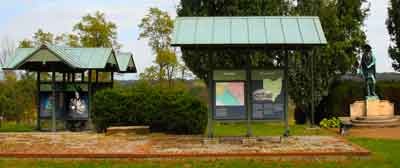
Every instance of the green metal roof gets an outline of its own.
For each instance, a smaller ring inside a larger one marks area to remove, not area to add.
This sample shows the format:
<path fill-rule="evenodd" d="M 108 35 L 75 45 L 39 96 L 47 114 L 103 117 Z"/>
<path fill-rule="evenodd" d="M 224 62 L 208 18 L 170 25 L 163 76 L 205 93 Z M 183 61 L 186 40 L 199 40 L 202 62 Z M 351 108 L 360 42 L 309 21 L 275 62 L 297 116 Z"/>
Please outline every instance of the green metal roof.
<path fill-rule="evenodd" d="M 310 16 L 253 16 L 249 17 L 176 17 L 173 34 L 172 43 L 173 46 L 197 45 L 272 45 L 324 45 L 327 43 L 320 21 L 318 17 Z"/>
<path fill-rule="evenodd" d="M 117 61 L 119 64 L 119 68 L 121 72 L 137 72 L 136 67 L 134 63 L 133 54 L 131 53 L 118 53 L 116 59 L 117 57 Z"/>
<path fill-rule="evenodd" d="M 28 62 L 48 62 L 61 61 L 66 64 L 71 68 L 76 69 L 102 69 L 106 68 L 107 63 L 115 65 L 117 67 L 117 71 L 121 72 L 125 72 L 127 68 L 121 70 L 119 64 L 125 65 L 129 64 L 129 59 L 126 63 L 124 59 L 117 59 L 116 54 L 112 48 L 75 48 L 63 47 L 51 45 L 44 44 L 37 48 L 17 48 L 13 57 L 6 64 L 5 69 L 20 69 L 21 65 L 22 65 Z M 130 72 L 136 72 L 135 70 Z"/>

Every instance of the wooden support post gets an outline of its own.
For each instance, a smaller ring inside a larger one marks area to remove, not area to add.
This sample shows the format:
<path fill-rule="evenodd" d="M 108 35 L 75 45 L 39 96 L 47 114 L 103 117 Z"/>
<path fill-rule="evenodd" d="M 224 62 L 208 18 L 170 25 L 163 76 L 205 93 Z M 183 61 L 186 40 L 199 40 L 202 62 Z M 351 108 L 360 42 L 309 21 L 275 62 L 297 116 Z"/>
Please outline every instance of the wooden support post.
<path fill-rule="evenodd" d="M 52 71 L 52 94 L 53 100 L 52 104 L 53 102 L 52 117 L 52 132 L 56 132 L 56 92 L 55 73 L 56 72 Z"/>
<path fill-rule="evenodd" d="M 66 77 L 65 72 L 62 72 L 62 82 L 64 83 L 66 79 L 65 80 Z"/>
<path fill-rule="evenodd" d="M 40 72 L 37 72 L 37 130 L 40 131 L 41 129 L 40 111 L 41 107 L 40 109 L 40 79 L 41 81 L 40 76 Z"/>
<path fill-rule="evenodd" d="M 284 116 L 285 128 L 284 137 L 288 137 L 290 133 L 289 127 L 288 106 L 289 101 L 288 96 L 288 70 L 289 66 L 288 65 L 289 61 L 288 60 L 288 56 L 289 54 L 287 50 L 285 50 L 284 61 Z"/>
<path fill-rule="evenodd" d="M 113 89 L 114 83 L 114 72 L 111 72 L 111 86 Z"/>
<path fill-rule="evenodd" d="M 95 82 L 98 83 L 98 78 L 99 74 L 97 70 L 96 69 L 95 76 Z"/>

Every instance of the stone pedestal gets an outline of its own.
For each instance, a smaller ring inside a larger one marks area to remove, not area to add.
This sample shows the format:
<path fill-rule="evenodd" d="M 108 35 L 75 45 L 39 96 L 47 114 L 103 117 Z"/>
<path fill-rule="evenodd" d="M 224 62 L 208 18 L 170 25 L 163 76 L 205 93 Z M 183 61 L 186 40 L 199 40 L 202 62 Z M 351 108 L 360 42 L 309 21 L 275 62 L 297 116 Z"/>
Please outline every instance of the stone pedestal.
<path fill-rule="evenodd" d="M 365 101 L 357 101 L 350 105 L 350 116 L 353 120 L 354 119 L 358 117 L 394 117 L 394 104 L 387 100 L 367 100 Z"/>
<path fill-rule="evenodd" d="M 357 101 L 350 105 L 350 112 L 351 124 L 356 127 L 389 127 L 396 126 L 400 125 L 399 119 L 395 117 L 394 112 L 394 104 L 387 100 L 372 99 L 368 99 L 364 101 Z"/>

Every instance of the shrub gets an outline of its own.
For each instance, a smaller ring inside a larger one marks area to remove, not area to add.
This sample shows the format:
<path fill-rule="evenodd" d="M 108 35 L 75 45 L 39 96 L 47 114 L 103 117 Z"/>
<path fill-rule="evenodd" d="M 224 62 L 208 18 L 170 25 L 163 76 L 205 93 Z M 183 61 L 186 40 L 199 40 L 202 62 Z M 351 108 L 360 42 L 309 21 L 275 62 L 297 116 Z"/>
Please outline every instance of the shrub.
<path fill-rule="evenodd" d="M 322 120 L 321 121 L 319 125 L 324 128 L 338 128 L 340 126 L 341 122 L 339 119 L 340 118 L 334 117 L 330 119 L 325 118 Z"/>
<path fill-rule="evenodd" d="M 328 118 L 346 116 L 350 116 L 350 105 L 356 101 L 365 99 L 364 87 L 364 83 L 362 81 L 348 80 L 342 81 L 336 81 L 332 86 L 329 91 L 329 95 L 324 98 L 321 103 L 317 108 L 317 112 L 316 116 L 318 121 L 324 118 Z M 398 115 L 400 114 L 400 81 L 377 81 L 376 92 L 380 99 L 388 100 L 394 103 L 395 110 L 395 114 Z"/>
<path fill-rule="evenodd" d="M 195 134 L 202 133 L 206 127 L 207 117 L 207 109 L 204 103 L 183 89 L 176 89 L 162 88 L 158 86 L 152 86 L 146 82 L 139 82 L 130 87 L 123 87 L 103 90 L 95 93 L 93 104 L 94 106 L 92 116 L 93 122 L 99 132 L 103 132 L 108 127 L 114 125 L 149 125 L 152 131 L 158 131 L 183 134 Z"/>

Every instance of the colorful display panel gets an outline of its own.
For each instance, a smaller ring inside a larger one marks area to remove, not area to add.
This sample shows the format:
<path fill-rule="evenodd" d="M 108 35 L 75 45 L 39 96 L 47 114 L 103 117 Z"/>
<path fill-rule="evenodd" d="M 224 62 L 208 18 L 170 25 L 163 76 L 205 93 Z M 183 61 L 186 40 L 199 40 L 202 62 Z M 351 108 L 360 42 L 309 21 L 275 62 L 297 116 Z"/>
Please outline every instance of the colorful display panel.
<path fill-rule="evenodd" d="M 61 118 L 78 119 L 84 119 L 88 118 L 88 99 L 87 92 L 66 92 L 56 93 L 55 97 L 53 95 L 51 92 L 42 92 L 40 95 L 40 117 L 45 118 L 52 117 L 53 108 L 56 107 L 56 115 L 57 119 Z M 55 107 L 53 99 L 56 98 L 56 105 Z"/>
<path fill-rule="evenodd" d="M 283 119 L 284 110 L 283 77 L 283 72 L 279 70 L 272 70 L 268 71 L 253 71 L 252 74 L 252 89 L 251 87 L 252 95 L 251 93 L 252 99 L 252 118 L 256 120 L 279 120 Z"/>
<path fill-rule="evenodd" d="M 245 102 L 245 87 L 244 82 L 216 82 L 215 87 L 215 111 L 214 118 L 218 120 L 237 120 L 246 119 Z"/>

